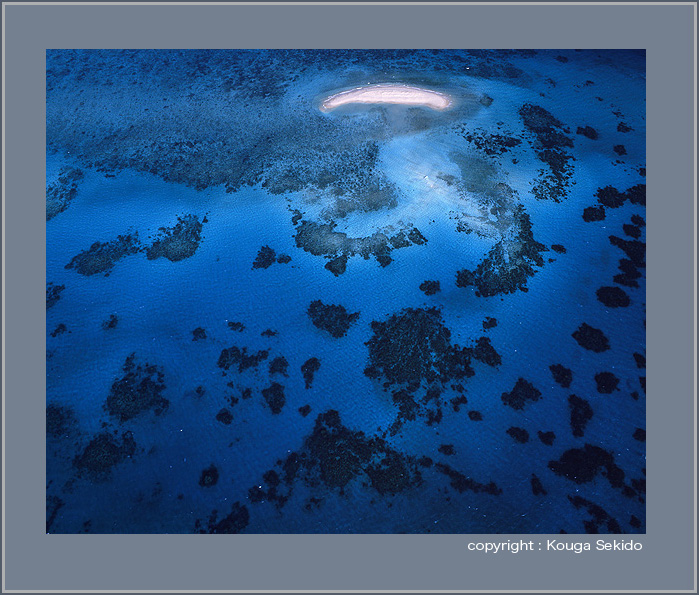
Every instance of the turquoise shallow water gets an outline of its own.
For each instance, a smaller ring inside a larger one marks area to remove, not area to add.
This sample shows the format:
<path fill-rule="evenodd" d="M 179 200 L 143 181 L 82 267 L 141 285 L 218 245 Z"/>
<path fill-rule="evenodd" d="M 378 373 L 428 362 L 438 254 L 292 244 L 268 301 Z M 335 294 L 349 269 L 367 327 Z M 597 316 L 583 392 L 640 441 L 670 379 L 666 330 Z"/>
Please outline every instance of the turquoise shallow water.
<path fill-rule="evenodd" d="M 47 54 L 47 208 L 63 207 L 47 221 L 47 532 L 170 533 L 211 532 L 284 533 L 524 533 L 645 532 L 645 226 L 637 224 L 645 215 L 645 72 L 642 52 L 347 52 L 317 57 L 311 52 L 170 52 L 52 51 Z M 328 90 L 379 81 L 418 84 L 455 94 L 460 102 L 451 113 L 393 106 L 318 112 L 316 103 Z M 470 377 L 460 379 L 445 360 L 455 346 L 472 348 L 485 336 L 501 360 L 488 363 L 469 352 Z M 457 272 L 492 265 L 492 248 L 505 245 L 504 264 L 479 285 L 457 286 Z M 642 185 L 642 198 L 603 207 L 604 220 L 585 220 L 586 209 L 602 206 L 598 190 L 610 186 L 622 194 Z M 314 300 L 346 308 L 342 336 L 333 337 L 331 310 L 317 325 L 307 311 Z M 222 353 L 233 346 L 267 356 L 244 369 L 220 367 Z M 596 353 L 571 336 L 584 323 L 604 333 L 610 348 Z M 95 242 L 108 243 L 132 233 L 140 251 L 127 254 L 88 252 Z M 638 280 L 619 279 L 620 240 L 632 242 Z M 522 378 L 539 394 L 516 409 L 502 400 Z M 395 379 L 426 363 L 448 368 L 441 378 L 424 373 L 417 388 Z M 628 297 L 628 305 L 612 307 L 597 296 L 600 287 L 616 287 Z M 264 245 L 291 261 L 253 267 Z M 180 241 L 167 255 L 151 259 L 153 246 L 169 234 Z M 282 384 L 285 402 L 275 414 L 263 391 Z M 421 313 L 449 331 L 446 347 L 435 340 Z M 201 230 L 178 236 L 178 217 L 195 216 Z M 585 401 L 584 423 L 571 419 L 570 394 Z M 301 366 L 314 356 L 321 364 L 307 389 Z M 528 265 L 532 273 L 507 290 L 502 279 Z M 553 378 L 553 363 L 572 371 L 569 387 Z M 412 418 L 395 401 L 403 389 L 415 405 Z M 346 253 L 346 270 L 336 275 L 324 265 Z M 65 267 L 80 253 L 96 272 Z M 116 413 L 118 396 L 136 411 L 125 420 Z M 440 290 L 430 296 L 419 287 L 425 280 L 440 281 Z M 270 372 L 270 362 L 283 355 L 287 374 Z M 387 348 L 377 356 L 372 345 L 384 328 Z M 322 228 L 308 239 L 300 232 L 309 221 Z M 48 291 L 62 285 L 59 300 L 48 302 Z M 138 367 L 131 377 L 125 366 L 131 353 Z M 555 432 L 552 445 L 540 440 L 538 432 Z M 417 361 L 409 355 L 419 345 L 427 347 Z M 594 128 L 596 139 L 577 131 L 585 125 Z M 104 328 L 111 315 L 118 317 L 115 328 Z M 290 472 L 294 452 L 302 463 Z M 68 167 L 81 171 L 66 182 Z M 338 411 L 339 425 L 325 414 Z M 168 401 L 164 410 L 149 398 Z"/>

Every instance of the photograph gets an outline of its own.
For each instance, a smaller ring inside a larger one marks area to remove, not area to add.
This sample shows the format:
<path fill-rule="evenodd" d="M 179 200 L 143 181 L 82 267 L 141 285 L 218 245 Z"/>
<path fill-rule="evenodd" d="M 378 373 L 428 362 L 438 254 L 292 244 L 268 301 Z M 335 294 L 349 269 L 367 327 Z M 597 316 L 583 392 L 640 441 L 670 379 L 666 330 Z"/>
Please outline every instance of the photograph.
<path fill-rule="evenodd" d="M 646 49 L 445 49 L 49 49 L 45 50 L 46 286 L 46 534 L 607 534 L 627 544 L 646 532 Z"/>

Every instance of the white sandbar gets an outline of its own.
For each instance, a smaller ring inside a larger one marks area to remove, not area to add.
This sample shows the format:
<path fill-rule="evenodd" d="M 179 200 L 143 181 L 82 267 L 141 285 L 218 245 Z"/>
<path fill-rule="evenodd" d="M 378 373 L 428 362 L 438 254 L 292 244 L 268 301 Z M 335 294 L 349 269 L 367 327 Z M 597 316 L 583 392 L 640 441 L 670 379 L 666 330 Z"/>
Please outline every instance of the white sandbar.
<path fill-rule="evenodd" d="M 321 103 L 321 111 L 328 111 L 343 105 L 354 103 L 368 104 L 373 103 L 381 103 L 424 106 L 437 110 L 443 110 L 449 107 L 452 103 L 451 99 L 446 95 L 432 90 L 409 86 L 401 84 L 377 84 L 344 91 L 330 96 Z"/>

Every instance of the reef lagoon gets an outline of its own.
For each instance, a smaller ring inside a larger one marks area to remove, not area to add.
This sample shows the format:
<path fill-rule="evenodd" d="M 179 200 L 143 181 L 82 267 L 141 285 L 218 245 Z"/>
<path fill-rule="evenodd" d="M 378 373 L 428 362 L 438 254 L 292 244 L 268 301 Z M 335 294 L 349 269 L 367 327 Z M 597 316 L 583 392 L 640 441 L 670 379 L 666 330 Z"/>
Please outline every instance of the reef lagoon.
<path fill-rule="evenodd" d="M 51 50 L 46 53 L 46 529 L 48 533 L 455 533 L 462 534 L 645 533 L 645 133 L 645 52 L 610 50 Z"/>

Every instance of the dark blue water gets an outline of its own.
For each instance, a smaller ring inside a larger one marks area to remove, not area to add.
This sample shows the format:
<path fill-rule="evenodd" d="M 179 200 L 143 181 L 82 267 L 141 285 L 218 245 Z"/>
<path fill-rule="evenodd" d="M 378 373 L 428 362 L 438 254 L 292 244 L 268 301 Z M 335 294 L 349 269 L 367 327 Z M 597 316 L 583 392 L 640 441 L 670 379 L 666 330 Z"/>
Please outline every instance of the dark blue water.
<path fill-rule="evenodd" d="M 427 533 L 644 533 L 645 518 L 645 55 L 627 51 L 51 51 L 47 53 L 47 529 L 55 533 Z M 447 111 L 397 105 L 346 106 L 323 114 L 318 105 L 329 94 L 373 83 L 402 83 L 448 93 L 455 101 Z"/>

